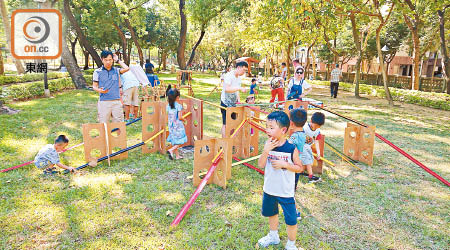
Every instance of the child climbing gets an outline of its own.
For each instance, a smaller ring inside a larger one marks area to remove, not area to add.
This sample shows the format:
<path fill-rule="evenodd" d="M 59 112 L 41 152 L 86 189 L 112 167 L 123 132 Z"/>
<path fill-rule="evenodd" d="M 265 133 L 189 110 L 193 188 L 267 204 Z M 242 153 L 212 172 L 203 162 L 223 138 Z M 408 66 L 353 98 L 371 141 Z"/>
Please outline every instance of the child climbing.
<path fill-rule="evenodd" d="M 295 202 L 294 197 L 295 173 L 305 171 L 300 160 L 298 151 L 293 144 L 289 143 L 285 137 L 288 131 L 290 124 L 290 120 L 286 113 L 280 111 L 276 111 L 269 114 L 267 118 L 267 134 L 269 137 L 265 144 L 263 152 L 258 161 L 259 167 L 265 167 L 262 206 L 262 215 L 268 217 L 270 232 L 257 242 L 262 247 L 267 247 L 270 245 L 276 245 L 280 243 L 280 239 L 278 233 L 278 208 L 278 204 L 282 206 L 287 229 L 288 240 L 285 246 L 286 250 L 297 250 L 295 244 L 297 229 L 297 220 Z"/>
<path fill-rule="evenodd" d="M 303 109 L 292 109 L 290 113 L 291 126 L 293 126 L 293 131 L 289 141 L 296 146 L 300 153 L 300 159 L 305 159 L 306 156 L 302 156 L 302 154 L 310 152 L 304 152 L 305 145 L 307 136 L 304 129 L 305 124 L 307 120 L 307 112 Z M 312 164 L 309 159 L 306 163 L 302 161 L 302 164 L 306 165 L 306 167 L 309 179 L 309 183 L 319 182 L 320 178 L 313 175 Z M 306 175 L 302 173 L 296 173 L 295 180 L 295 189 L 297 188 L 298 180 L 301 174 Z M 309 136 L 313 136 L 310 133 Z M 320 148 L 319 151 L 320 154 Z M 312 150 L 311 153 L 312 156 Z M 319 125 L 314 125 L 317 126 Z"/>
<path fill-rule="evenodd" d="M 60 135 L 55 139 L 54 144 L 48 144 L 41 149 L 36 156 L 34 160 L 36 166 L 41 169 L 45 169 L 43 171 L 44 174 L 53 174 L 57 173 L 55 165 L 59 167 L 67 170 L 72 172 L 75 171 L 75 168 L 66 166 L 60 162 L 59 155 L 58 153 L 63 151 L 67 146 L 69 142 L 68 138 L 64 135 Z"/>
<path fill-rule="evenodd" d="M 312 175 L 312 166 L 314 159 L 312 149 L 312 145 L 314 144 L 316 151 L 317 156 L 316 159 L 320 161 L 320 149 L 318 140 L 319 140 L 321 135 L 320 132 L 320 128 L 325 122 L 325 115 L 320 112 L 315 112 L 311 118 L 311 122 L 304 125 L 303 128 L 306 138 L 303 150 L 303 152 L 300 157 L 302 162 L 306 167 L 308 174 L 309 179 L 309 183 L 317 182 L 321 180 L 320 177 L 315 177 L 317 176 Z"/>
<path fill-rule="evenodd" d="M 180 95 L 179 89 L 173 88 L 167 90 L 168 104 L 166 110 L 167 111 L 168 119 L 169 137 L 168 135 L 167 141 L 173 145 L 167 152 L 170 159 L 172 160 L 174 159 L 173 155 L 175 152 L 175 159 L 182 159 L 179 154 L 178 149 L 181 145 L 187 142 L 187 138 L 184 127 L 183 122 L 186 121 L 182 117 L 181 111 L 182 109 L 182 105 L 178 103 Z"/>

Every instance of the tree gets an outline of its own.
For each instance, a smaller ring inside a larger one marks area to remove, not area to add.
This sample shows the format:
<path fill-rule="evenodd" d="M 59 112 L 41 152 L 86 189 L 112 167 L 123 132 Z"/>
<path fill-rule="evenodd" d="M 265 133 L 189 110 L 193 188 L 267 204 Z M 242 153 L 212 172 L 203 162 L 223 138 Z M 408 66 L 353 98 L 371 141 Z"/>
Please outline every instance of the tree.
<path fill-rule="evenodd" d="M 420 71 L 420 60 L 423 53 L 421 53 L 421 48 L 420 33 L 423 28 L 427 18 L 430 10 L 433 6 L 437 4 L 436 2 L 423 0 L 424 1 L 414 1 L 414 3 L 410 0 L 401 0 L 399 6 L 405 22 L 411 32 L 413 49 L 413 64 L 412 85 L 412 89 L 417 90 L 419 89 Z"/>
<path fill-rule="evenodd" d="M 447 94 L 450 94 L 450 58 L 448 53 L 446 41 L 447 41 L 445 31 L 445 13 L 446 9 L 450 7 L 450 5 L 446 5 L 441 9 L 437 11 L 437 13 L 439 17 L 439 31 L 441 48 L 442 62 L 442 67 L 444 75 L 444 79 L 446 83 L 447 90 Z"/>
<path fill-rule="evenodd" d="M 67 69 L 74 84 L 77 90 L 78 89 L 82 89 L 86 88 L 86 80 L 83 75 L 83 74 L 78 66 L 74 56 L 73 56 L 68 47 L 66 39 L 67 35 L 67 29 L 62 36 L 63 36 L 62 47 L 62 60 Z"/>
<path fill-rule="evenodd" d="M 69 0 L 63 0 L 64 4 L 64 12 L 70 23 L 75 30 L 76 30 L 77 36 L 85 49 L 88 51 L 94 60 L 98 67 L 100 67 L 103 65 L 99 55 L 98 54 L 93 47 L 89 42 L 83 32 L 75 18 L 72 12 L 70 5 Z"/>
<path fill-rule="evenodd" d="M 11 46 L 11 35 L 9 31 L 11 30 L 10 24 L 10 20 L 8 17 L 8 13 L 6 7 L 5 1 L 4 0 L 0 0 L 0 11 L 2 18 L 2 20 L 6 36 L 6 39 L 8 47 L 12 55 Z M 13 60 L 15 64 L 17 71 L 18 74 L 23 74 L 26 72 L 25 71 L 22 64 L 20 60 L 14 58 Z"/>

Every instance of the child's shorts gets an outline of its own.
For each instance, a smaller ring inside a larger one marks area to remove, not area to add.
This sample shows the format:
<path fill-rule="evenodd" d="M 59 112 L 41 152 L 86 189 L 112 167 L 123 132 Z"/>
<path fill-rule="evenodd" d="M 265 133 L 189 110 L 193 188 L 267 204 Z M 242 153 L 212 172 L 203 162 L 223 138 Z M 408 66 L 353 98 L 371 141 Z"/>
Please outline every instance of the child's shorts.
<path fill-rule="evenodd" d="M 262 215 L 266 217 L 270 217 L 279 214 L 278 204 L 280 204 L 283 210 L 285 221 L 287 225 L 297 225 L 297 219 L 295 203 L 294 197 L 289 197 L 289 198 L 274 196 L 268 194 L 264 192 L 263 196 L 262 207 Z"/>
<path fill-rule="evenodd" d="M 305 147 L 303 153 L 300 154 L 300 160 L 301 160 L 303 165 L 312 165 L 314 161 L 312 149 L 310 148 L 306 149 Z"/>
<path fill-rule="evenodd" d="M 40 168 L 41 169 L 46 169 L 54 165 L 49 161 L 38 161 L 34 163 L 36 167 Z"/>

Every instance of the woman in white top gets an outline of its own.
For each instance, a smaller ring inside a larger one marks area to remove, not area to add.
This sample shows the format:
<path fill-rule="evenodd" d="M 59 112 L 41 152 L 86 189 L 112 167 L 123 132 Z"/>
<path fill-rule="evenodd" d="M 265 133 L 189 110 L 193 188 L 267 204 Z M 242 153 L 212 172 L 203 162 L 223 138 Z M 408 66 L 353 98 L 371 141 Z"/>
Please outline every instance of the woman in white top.
<path fill-rule="evenodd" d="M 293 99 L 301 99 L 307 95 L 312 90 L 312 86 L 306 81 L 304 79 L 304 70 L 302 66 L 298 66 L 295 71 L 294 77 L 290 79 L 288 86 L 287 93 L 287 98 L 288 100 Z"/>

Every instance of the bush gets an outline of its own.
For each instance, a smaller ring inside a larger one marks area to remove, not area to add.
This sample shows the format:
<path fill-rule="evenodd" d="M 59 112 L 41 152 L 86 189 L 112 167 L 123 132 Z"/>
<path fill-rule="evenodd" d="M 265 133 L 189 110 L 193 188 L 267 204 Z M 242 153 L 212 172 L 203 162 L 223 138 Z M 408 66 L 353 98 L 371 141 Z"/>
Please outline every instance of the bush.
<path fill-rule="evenodd" d="M 450 111 L 450 95 L 444 93 L 426 92 L 414 90 L 408 90 L 390 87 L 389 87 L 393 100 L 406 103 L 415 104 L 422 106 L 445 110 Z M 360 84 L 360 93 L 363 94 L 384 98 L 386 97 L 385 91 L 383 86 Z M 341 82 L 339 86 L 340 89 L 345 91 L 354 92 L 354 85 L 349 83 Z M 312 81 L 313 84 L 329 86 L 330 83 L 327 81 Z"/>
<path fill-rule="evenodd" d="M 4 85 L 16 83 L 30 82 L 33 81 L 39 81 L 44 79 L 44 74 L 42 73 L 32 73 L 30 74 L 19 75 L 5 76 L 0 76 L 0 85 Z M 47 77 L 50 81 L 50 79 L 54 79 L 63 78 L 68 76 L 68 73 L 62 72 L 48 72 Z"/>
<path fill-rule="evenodd" d="M 44 95 L 44 82 L 34 82 L 32 83 L 16 85 L 12 85 L 4 89 L 4 97 L 8 99 L 20 100 L 25 99 L 42 96 Z M 50 80 L 48 83 L 50 92 L 53 93 L 66 89 L 70 89 L 74 88 L 74 84 L 72 82 L 71 78 L 61 78 L 63 79 Z"/>

